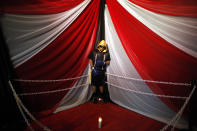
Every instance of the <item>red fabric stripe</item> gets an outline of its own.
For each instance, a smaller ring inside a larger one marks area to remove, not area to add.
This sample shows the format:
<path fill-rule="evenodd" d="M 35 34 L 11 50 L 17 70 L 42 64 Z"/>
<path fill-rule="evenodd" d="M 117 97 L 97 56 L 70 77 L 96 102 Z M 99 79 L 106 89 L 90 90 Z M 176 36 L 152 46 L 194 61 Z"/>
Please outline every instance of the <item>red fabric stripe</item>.
<path fill-rule="evenodd" d="M 194 79 L 197 79 L 197 59 L 193 58 L 169 43 L 153 32 L 148 28 L 127 12 L 119 3 L 114 0 L 107 0 L 107 3 L 112 20 L 119 37 L 124 48 L 129 58 L 142 78 L 144 79 L 160 81 L 184 82 L 189 82 Z M 160 94 L 172 95 L 183 96 L 188 96 L 190 90 L 188 87 L 174 86 L 173 85 L 167 86 L 168 85 L 150 84 L 148 83 L 149 86 L 155 93 Z M 161 99 L 173 109 L 177 109 L 173 105 L 172 100 Z M 179 101 L 175 102 L 179 105 Z"/>
<path fill-rule="evenodd" d="M 4 13 L 22 14 L 49 14 L 62 12 L 70 9 L 76 6 L 85 0 L 81 0 L 46 0 L 11 0 L 5 0 L 7 1 L 2 1 L 0 2 L 1 8 L 2 9 Z"/>
<path fill-rule="evenodd" d="M 146 9 L 150 11 L 151 11 L 163 14 L 173 15 L 178 16 L 182 16 L 197 17 L 197 1 L 195 0 L 163 0 L 129 0 L 129 1 Z"/>
<path fill-rule="evenodd" d="M 81 76 L 88 64 L 88 55 L 93 47 L 95 41 L 98 22 L 99 8 L 99 1 L 92 1 L 91 3 L 79 17 L 75 20 L 73 24 L 64 31 L 60 36 L 44 49 L 32 58 L 20 66 L 16 68 L 17 73 L 20 78 L 27 79 L 54 79 L 71 78 Z M 60 93 L 41 95 L 31 96 L 25 97 L 26 103 L 32 111 L 36 112 L 45 110 L 50 109 L 62 99 L 66 92 Z M 20 83 L 22 87 L 22 91 L 25 92 L 52 90 L 58 89 L 69 88 L 73 86 L 76 80 L 72 80 L 70 81 L 54 83 L 45 84 L 47 83 L 37 84 L 31 83 L 28 85 L 24 83 Z"/>

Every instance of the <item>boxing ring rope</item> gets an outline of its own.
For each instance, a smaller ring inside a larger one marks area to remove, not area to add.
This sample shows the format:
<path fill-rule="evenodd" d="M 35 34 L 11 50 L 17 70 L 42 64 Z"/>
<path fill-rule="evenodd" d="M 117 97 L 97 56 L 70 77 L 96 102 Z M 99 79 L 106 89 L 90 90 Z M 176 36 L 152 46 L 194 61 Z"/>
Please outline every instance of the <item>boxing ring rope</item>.
<path fill-rule="evenodd" d="M 83 84 L 75 87 L 62 89 L 49 91 L 38 92 L 28 93 L 23 93 L 17 95 L 22 96 L 34 95 L 47 94 L 53 93 L 60 92 L 72 89 L 78 88 L 84 86 L 89 85 L 89 83 L 85 83 L 87 84 Z"/>
<path fill-rule="evenodd" d="M 134 93 L 146 95 L 153 96 L 168 98 L 181 99 L 186 99 L 183 105 L 176 115 L 173 117 L 169 123 L 166 123 L 168 124 L 159 131 L 166 131 L 164 130 L 168 129 L 168 127 L 172 125 L 174 127 L 170 130 L 173 131 L 175 126 L 176 126 L 176 124 L 179 120 L 186 106 L 189 102 L 189 101 L 191 98 L 191 97 L 193 94 L 196 88 L 196 86 L 194 87 L 188 97 L 175 96 L 159 95 L 151 93 L 147 93 L 133 90 L 129 89 L 126 89 L 116 85 L 112 84 L 108 82 L 105 82 L 108 84 L 114 87 L 129 91 Z"/>
<path fill-rule="evenodd" d="M 185 99 L 188 97 L 175 96 L 161 95 L 150 93 L 143 92 L 134 90 L 128 89 L 115 85 L 108 82 L 104 82 L 106 83 L 107 83 L 107 84 L 120 89 L 127 90 L 127 91 L 139 94 L 153 96 L 161 97 L 168 98 L 172 98 L 181 99 Z"/>
<path fill-rule="evenodd" d="M 173 131 L 175 127 L 183 112 L 186 106 L 189 102 L 189 101 L 191 98 L 196 88 L 196 85 L 194 85 L 194 87 L 189 95 L 185 101 L 183 105 L 179 111 L 171 120 L 167 125 L 160 130 L 160 131 L 164 131 L 168 129 L 167 128 L 172 125 L 173 125 L 173 128 L 170 130 Z"/>
<path fill-rule="evenodd" d="M 65 81 L 78 79 L 90 76 L 88 75 L 83 75 L 83 76 L 71 78 L 64 79 L 50 80 L 33 80 L 19 79 L 13 79 L 14 81 L 23 82 L 28 82 L 37 83 L 41 83 L 46 82 L 47 83 L 52 82 L 56 82 Z"/>
<path fill-rule="evenodd" d="M 27 125 L 30 129 L 31 131 L 35 131 L 34 130 L 28 120 L 24 112 L 25 111 L 30 118 L 40 127 L 45 131 L 51 131 L 50 129 L 38 121 L 28 110 L 24 105 L 21 100 L 18 96 L 18 95 L 22 96 L 29 95 L 36 95 L 40 94 L 53 93 L 67 90 L 80 87 L 87 85 L 89 84 L 84 84 L 71 88 L 64 89 L 58 90 L 49 91 L 41 92 L 27 93 L 17 94 L 10 80 L 9 79 L 8 83 L 11 89 L 16 102 L 19 109 Z M 77 79 L 81 78 L 88 77 L 88 75 L 83 75 L 83 76 L 72 78 L 65 79 L 51 80 L 30 80 L 18 79 L 14 79 L 14 81 L 23 82 L 37 82 L 35 83 L 40 82 L 38 83 L 47 82 L 54 82 L 65 81 Z"/>
<path fill-rule="evenodd" d="M 160 81 L 146 80 L 133 78 L 122 76 L 117 75 L 108 73 L 106 73 L 107 75 L 114 76 L 116 77 L 125 79 L 130 80 L 139 81 L 152 83 L 163 84 L 173 85 L 186 86 L 191 86 L 191 84 L 187 83 L 182 83 L 168 82 Z"/>
<path fill-rule="evenodd" d="M 24 110 L 31 119 L 38 125 L 46 131 L 52 131 L 50 129 L 38 121 L 28 110 L 24 105 L 18 96 L 15 90 L 14 89 L 14 88 L 10 80 L 8 82 L 11 89 L 14 97 L 16 101 L 18 107 L 22 115 L 25 120 L 25 121 L 30 129 L 30 130 L 34 131 L 30 124 L 29 123 L 23 111 Z"/>
<path fill-rule="evenodd" d="M 152 96 L 162 97 L 167 98 L 182 99 L 186 99 L 183 105 L 176 115 L 166 124 L 167 125 L 163 127 L 160 131 L 164 131 L 168 129 L 168 127 L 172 126 L 171 131 L 174 131 L 174 129 L 177 123 L 181 117 L 182 114 L 186 106 L 189 102 L 189 101 L 191 98 L 196 88 L 196 85 L 194 85 L 194 86 L 188 97 L 175 96 L 161 95 L 150 93 L 143 92 L 139 91 L 132 90 L 130 89 L 126 89 L 122 87 L 112 84 L 108 82 L 104 82 L 112 86 L 113 87 L 119 88 L 125 90 L 135 93 L 140 94 Z M 146 82 L 162 84 L 172 85 L 187 86 L 191 87 L 192 85 L 193 84 L 185 83 L 168 82 L 160 81 L 145 80 L 141 79 L 131 78 L 123 76 L 116 75 L 114 74 L 106 73 L 107 75 L 116 77 L 124 79 L 137 81 Z"/>
<path fill-rule="evenodd" d="M 17 94 L 12 85 L 11 81 L 8 81 L 9 84 L 12 91 L 17 104 L 20 111 L 26 123 L 32 131 L 33 129 L 25 116 L 24 112 L 22 111 L 22 107 L 24 110 L 31 119 L 42 128 L 47 131 L 51 131 L 50 130 L 49 128 L 45 126 L 37 120 L 36 119 L 27 109 L 23 104 L 19 97 L 17 96 L 34 95 L 39 95 L 41 94 L 54 93 L 69 90 L 74 88 L 78 88 L 84 86 L 89 85 L 89 83 L 84 84 L 74 87 L 70 88 L 62 89 L 57 90 L 40 92 L 26 93 Z M 176 115 L 159 131 L 164 131 L 168 129 L 171 125 L 172 126 L 171 131 L 173 131 L 183 112 L 186 106 L 189 102 L 196 88 L 196 85 L 194 85 L 194 87 L 190 93 L 188 97 L 174 96 L 163 95 L 150 93 L 143 92 L 124 88 L 113 84 L 108 82 L 104 82 L 114 87 L 119 88 L 125 90 L 135 93 L 144 95 L 162 97 L 167 98 L 180 99 L 184 99 L 185 101 L 183 105 Z M 138 81 L 155 83 L 172 85 L 187 86 L 191 86 L 191 84 L 187 83 L 166 82 L 162 81 L 156 81 L 139 79 L 126 77 L 124 76 L 119 76 L 114 74 L 106 73 L 108 75 L 124 79 Z M 51 80 L 30 80 L 18 79 L 14 79 L 14 81 L 25 82 L 37 83 L 48 82 L 56 82 L 72 80 L 82 78 L 90 76 L 88 75 L 83 75 L 83 76 L 72 78 L 65 79 Z"/>

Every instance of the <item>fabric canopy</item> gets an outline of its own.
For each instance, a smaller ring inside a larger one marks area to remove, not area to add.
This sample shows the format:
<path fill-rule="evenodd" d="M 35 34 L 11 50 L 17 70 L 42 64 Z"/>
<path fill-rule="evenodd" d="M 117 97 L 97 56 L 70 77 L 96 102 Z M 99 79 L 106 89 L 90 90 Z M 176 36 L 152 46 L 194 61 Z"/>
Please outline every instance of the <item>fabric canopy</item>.
<path fill-rule="evenodd" d="M 135 4 L 140 6 L 148 10 L 158 13 L 170 15 L 181 16 L 193 17 L 197 17 L 197 1 L 193 0 L 186 0 L 188 1 L 182 0 L 178 0 L 180 1 L 174 0 L 155 0 L 128 0 Z"/>
<path fill-rule="evenodd" d="M 20 65 L 28 60 L 57 38 L 60 34 L 68 28 L 83 11 L 85 9 L 84 8 L 91 2 L 86 0 L 79 5 L 75 7 L 70 10 L 60 13 L 48 15 L 20 15 L 6 14 L 2 22 L 8 46 L 11 50 L 10 49 L 11 60 L 12 60 L 15 67 L 20 66 Z"/>
<path fill-rule="evenodd" d="M 87 58 L 89 53 L 93 48 L 96 37 L 97 27 L 98 23 L 99 9 L 99 1 L 94 1 L 86 0 L 77 6 L 67 11 L 58 14 L 46 15 L 40 15 L 36 16 L 32 15 L 12 15 L 8 14 L 4 16 L 3 20 L 3 24 L 5 36 L 7 40 L 10 51 L 11 57 L 15 66 L 16 71 L 20 79 L 43 80 L 51 80 L 73 78 L 81 76 L 88 65 L 88 60 Z M 43 111 L 42 115 L 43 114 L 47 114 L 55 110 L 58 106 L 61 101 L 67 93 L 67 91 L 37 95 L 32 95 L 22 96 L 30 110 L 34 112 L 38 112 Z M 69 88 L 76 86 L 77 79 L 73 80 L 63 81 L 52 83 L 31 83 L 22 82 L 20 83 L 21 93 L 50 91 L 62 89 Z M 79 92 L 84 91 L 85 95 L 89 92 L 85 87 L 88 87 L 88 84 Z M 78 83 L 87 84 L 86 81 L 79 79 Z M 50 102 L 45 102 L 49 100 L 49 96 L 51 98 Z M 88 97 L 83 100 L 81 101 L 87 101 Z M 9 28 L 11 24 L 13 28 Z"/>
<path fill-rule="evenodd" d="M 139 91 L 149 93 L 153 93 L 149 86 L 144 82 L 135 81 L 108 75 L 110 97 L 114 102 L 126 108 L 141 114 L 152 118 L 162 122 L 166 122 L 170 120 L 175 114 L 172 110 L 161 101 L 158 97 L 154 96 L 149 96 L 131 92 L 129 90 Z M 108 70 L 109 73 L 132 78 L 138 79 L 142 79 L 142 78 L 138 73 L 134 66 L 129 59 L 129 58 L 126 53 L 116 32 L 112 22 L 108 11 L 106 7 L 106 10 L 105 15 L 106 13 L 105 19 L 106 25 L 110 25 L 111 26 L 106 26 L 106 40 L 108 44 L 109 42 L 109 48 L 111 55 L 111 64 Z M 186 121 L 182 120 L 180 125 L 178 126 L 182 127 L 186 127 L 184 126 L 187 125 Z M 164 92 L 160 93 L 161 94 Z"/>
<path fill-rule="evenodd" d="M 21 14 L 38 14 L 36 15 L 45 14 L 59 13 L 65 11 L 66 11 L 76 6 L 85 0 L 71 0 L 73 1 L 67 0 L 27 0 L 29 1 L 23 0 L 16 0 L 18 1 L 12 0 L 1 1 L 2 4 L 1 5 L 4 13 Z"/>
<path fill-rule="evenodd" d="M 1 24 L 13 65 L 20 81 L 15 85 L 17 92 L 21 97 L 28 109 L 36 114 L 47 115 L 53 112 L 57 112 L 74 107 L 89 100 L 91 93 L 87 76 L 89 71 L 88 58 L 89 53 L 97 43 L 99 39 L 98 37 L 103 35 L 100 31 L 100 27 L 104 27 L 105 39 L 108 44 L 111 57 L 111 63 L 107 71 L 108 84 L 110 97 L 112 101 L 119 105 L 143 115 L 165 123 L 168 123 L 180 109 L 185 99 L 177 99 L 162 96 L 174 96 L 187 97 L 190 93 L 191 89 L 187 86 L 173 85 L 157 83 L 150 83 L 144 80 L 183 83 L 190 83 L 191 80 L 197 79 L 197 47 L 196 43 L 197 39 L 197 4 L 196 0 L 190 0 L 186 1 L 182 0 L 178 2 L 174 0 L 160 0 L 156 1 L 152 0 L 106 0 L 105 17 L 104 26 L 99 22 L 100 15 L 100 0 L 31 0 L 27 1 L 21 0 L 10 4 L 12 0 L 8 0 L 2 3 L 3 15 L 1 20 Z M 187 109 L 177 125 L 178 128 L 188 128 Z M 32 80 L 27 83 L 21 79 Z M 60 80 L 58 81 L 49 81 L 51 80 Z M 133 80 L 127 79 L 132 77 Z"/>

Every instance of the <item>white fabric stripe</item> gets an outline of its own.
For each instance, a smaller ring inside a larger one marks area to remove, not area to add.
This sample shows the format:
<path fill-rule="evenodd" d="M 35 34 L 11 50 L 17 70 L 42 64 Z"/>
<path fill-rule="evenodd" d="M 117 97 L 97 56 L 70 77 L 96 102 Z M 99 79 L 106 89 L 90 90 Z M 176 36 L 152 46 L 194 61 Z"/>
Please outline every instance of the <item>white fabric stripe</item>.
<path fill-rule="evenodd" d="M 81 3 L 77 6 L 67 11 L 61 13 L 48 15 L 23 15 L 5 14 L 3 18 L 2 19 L 2 26 L 3 30 L 10 53 L 11 59 L 15 67 L 17 67 L 35 55 L 44 48 L 48 45 L 60 35 L 83 11 L 90 2 L 92 0 L 85 0 L 85 1 Z"/>
<path fill-rule="evenodd" d="M 133 93 L 117 88 L 112 87 L 108 84 L 109 90 L 110 98 L 116 103 L 126 108 L 141 114 L 162 122 L 166 123 L 176 114 L 172 110 L 159 99 L 155 96 L 145 96 L 138 94 Z M 110 17 L 107 7 L 105 9 L 105 37 L 109 48 L 111 59 L 110 65 L 107 70 L 107 72 L 111 74 L 115 74 L 119 76 L 132 77 L 130 78 L 142 79 L 137 72 L 135 68 L 128 57 L 126 53 L 116 32 Z M 144 81 L 130 81 L 116 77 L 111 77 L 113 76 L 108 75 L 108 82 L 125 88 L 126 89 L 145 92 L 149 93 L 153 93 Z M 183 128 L 187 127 L 187 122 L 182 119 L 179 122 L 176 127 Z"/>
<path fill-rule="evenodd" d="M 166 15 L 151 12 L 140 7 L 127 0 L 118 0 L 119 3 L 133 16 L 158 35 L 176 47 L 190 55 L 197 58 L 197 43 L 196 45 L 197 37 L 197 18 L 181 17 Z"/>
<path fill-rule="evenodd" d="M 84 78 L 80 78 L 75 84 L 72 88 L 66 95 L 62 100 L 61 103 L 54 113 L 56 113 L 64 110 L 69 109 L 84 103 L 88 101 L 90 98 L 92 94 L 92 92 L 91 87 L 90 89 L 88 84 L 87 86 L 87 84 L 89 80 L 89 78 L 87 77 L 82 77 Z M 87 66 L 83 74 L 84 75 L 88 75 L 89 66 Z M 85 86 L 78 88 L 76 88 L 80 85 L 84 85 L 85 83 Z"/>

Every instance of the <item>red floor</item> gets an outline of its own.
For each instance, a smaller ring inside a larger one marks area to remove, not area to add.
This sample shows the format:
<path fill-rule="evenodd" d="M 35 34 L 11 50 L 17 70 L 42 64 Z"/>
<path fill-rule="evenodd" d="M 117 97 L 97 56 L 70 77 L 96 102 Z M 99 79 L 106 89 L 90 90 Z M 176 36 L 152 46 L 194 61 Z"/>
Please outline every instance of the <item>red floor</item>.
<path fill-rule="evenodd" d="M 89 102 L 87 103 L 79 106 L 62 112 L 57 113 L 41 120 L 42 123 L 48 127 L 53 131 L 93 131 L 97 130 L 104 131 L 158 131 L 163 128 L 165 124 L 159 122 L 143 116 L 126 109 L 114 104 L 110 103 L 102 104 L 103 103 L 95 104 Z M 101 129 L 98 129 L 98 117 L 101 116 L 103 120 Z M 41 130 L 34 126 L 34 127 L 36 131 Z"/>

